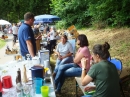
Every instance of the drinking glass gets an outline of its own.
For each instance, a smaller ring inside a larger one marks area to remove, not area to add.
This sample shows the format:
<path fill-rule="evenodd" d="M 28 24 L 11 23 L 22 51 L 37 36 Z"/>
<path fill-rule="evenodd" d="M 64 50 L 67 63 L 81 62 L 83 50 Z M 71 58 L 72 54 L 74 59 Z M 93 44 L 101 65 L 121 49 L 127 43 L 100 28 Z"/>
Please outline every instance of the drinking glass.
<path fill-rule="evenodd" d="M 27 68 L 30 68 L 31 66 L 31 58 L 30 60 L 31 55 L 30 54 L 26 54 L 27 58 Z"/>
<path fill-rule="evenodd" d="M 26 97 L 30 97 L 30 92 L 31 88 L 30 85 L 24 84 L 23 87 L 23 91 Z"/>
<path fill-rule="evenodd" d="M 23 87 L 21 83 L 17 83 L 16 85 L 17 97 L 23 97 Z"/>
<path fill-rule="evenodd" d="M 26 54 L 28 60 L 29 58 L 30 60 L 31 55 L 30 54 Z"/>

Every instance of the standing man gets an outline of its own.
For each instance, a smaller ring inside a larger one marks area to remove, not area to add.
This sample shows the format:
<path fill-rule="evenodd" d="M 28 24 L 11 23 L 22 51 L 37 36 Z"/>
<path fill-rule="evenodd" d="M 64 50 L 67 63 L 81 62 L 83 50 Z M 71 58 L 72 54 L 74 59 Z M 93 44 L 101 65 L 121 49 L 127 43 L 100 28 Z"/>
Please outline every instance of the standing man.
<path fill-rule="evenodd" d="M 15 23 L 13 23 L 12 32 L 13 30 L 13 47 L 15 44 L 17 39 L 18 29 L 17 24 Z"/>
<path fill-rule="evenodd" d="M 20 47 L 21 55 L 24 56 L 22 57 L 26 59 L 26 57 L 27 59 L 26 54 L 30 54 L 32 56 L 30 57 L 35 57 L 36 53 L 36 45 L 34 36 L 33 31 L 31 27 L 33 25 L 34 19 L 34 14 L 30 12 L 26 12 L 28 13 L 25 13 L 24 18 L 24 24 L 23 22 L 18 31 L 18 36 Z"/>

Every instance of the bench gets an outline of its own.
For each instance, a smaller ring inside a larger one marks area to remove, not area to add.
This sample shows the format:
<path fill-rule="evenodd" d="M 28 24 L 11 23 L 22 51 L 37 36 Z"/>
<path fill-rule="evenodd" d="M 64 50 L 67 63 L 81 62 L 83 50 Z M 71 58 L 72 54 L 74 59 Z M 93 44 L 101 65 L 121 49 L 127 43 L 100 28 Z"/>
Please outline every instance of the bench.
<path fill-rule="evenodd" d="M 82 86 L 81 83 L 81 77 L 75 77 L 76 83 L 76 97 L 77 97 L 77 87 L 79 87 L 82 91 L 84 95 L 86 95 L 84 89 L 86 88 L 84 87 L 91 86 L 95 86 L 93 82 L 91 82 L 85 86 Z"/>

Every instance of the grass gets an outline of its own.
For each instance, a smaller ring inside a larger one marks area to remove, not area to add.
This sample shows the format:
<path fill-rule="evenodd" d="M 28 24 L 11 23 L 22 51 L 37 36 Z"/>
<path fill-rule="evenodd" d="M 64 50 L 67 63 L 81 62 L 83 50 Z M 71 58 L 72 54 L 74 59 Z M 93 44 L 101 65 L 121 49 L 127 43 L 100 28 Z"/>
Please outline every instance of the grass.
<path fill-rule="evenodd" d="M 110 45 L 111 47 L 109 51 L 110 51 L 111 56 L 114 57 L 119 58 L 122 62 L 124 67 L 125 66 L 130 66 L 130 64 L 127 64 L 129 60 L 127 59 L 130 59 L 130 53 L 129 55 L 130 49 L 130 42 L 129 44 L 130 38 L 130 28 L 125 28 L 115 29 L 117 28 L 113 29 L 109 29 L 109 28 L 107 29 L 95 30 L 91 29 L 83 30 L 79 30 L 79 33 L 83 33 L 87 35 L 90 45 L 89 47 L 90 49 L 91 50 L 94 44 L 104 43 L 106 40 Z"/>
<path fill-rule="evenodd" d="M 106 40 L 110 45 L 111 47 L 109 51 L 110 51 L 111 57 L 115 57 L 120 59 L 122 61 L 123 65 L 123 67 L 130 67 L 130 53 L 129 55 L 130 51 L 130 28 L 121 28 L 117 29 L 115 28 L 109 29 L 111 28 L 103 29 L 97 30 L 99 29 L 86 28 L 88 29 L 82 29 L 77 31 L 81 34 L 83 34 L 87 35 L 87 37 L 89 41 L 89 49 L 91 50 L 94 45 L 97 44 L 104 43 Z M 62 94 L 60 95 L 55 95 L 58 97 L 75 97 L 75 79 L 73 78 L 67 78 L 62 88 Z M 130 85 L 122 85 L 124 86 L 124 90 L 128 91 L 126 89 L 130 90 Z M 81 90 L 79 88 L 78 90 L 78 97 L 81 97 L 83 94 Z M 54 69 L 55 60 L 53 60 L 51 59 L 53 67 Z M 130 69 L 126 68 L 128 69 L 126 71 L 130 73 Z M 128 96 L 126 97 L 130 97 L 130 94 L 125 94 Z"/>
<path fill-rule="evenodd" d="M 5 46 L 6 43 L 5 40 L 0 39 L 0 49 Z"/>

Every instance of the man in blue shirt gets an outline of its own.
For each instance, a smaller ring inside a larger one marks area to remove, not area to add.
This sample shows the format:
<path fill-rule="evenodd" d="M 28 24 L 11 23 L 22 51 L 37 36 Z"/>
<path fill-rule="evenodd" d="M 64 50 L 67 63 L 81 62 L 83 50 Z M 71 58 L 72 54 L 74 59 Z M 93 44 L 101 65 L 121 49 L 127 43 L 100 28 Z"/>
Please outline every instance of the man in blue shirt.
<path fill-rule="evenodd" d="M 34 14 L 30 12 L 26 12 L 28 13 L 25 13 L 24 18 L 24 24 L 23 22 L 18 31 L 18 36 L 20 47 L 21 55 L 26 58 L 26 54 L 30 54 L 32 56 L 30 57 L 35 57 L 36 53 L 36 45 L 34 36 L 33 31 L 31 27 L 33 25 L 34 19 Z"/>

